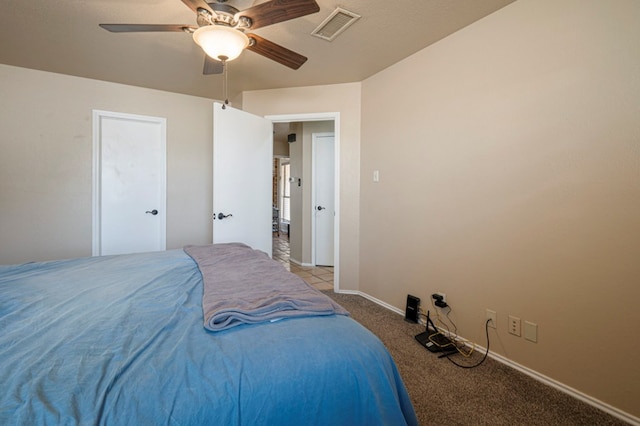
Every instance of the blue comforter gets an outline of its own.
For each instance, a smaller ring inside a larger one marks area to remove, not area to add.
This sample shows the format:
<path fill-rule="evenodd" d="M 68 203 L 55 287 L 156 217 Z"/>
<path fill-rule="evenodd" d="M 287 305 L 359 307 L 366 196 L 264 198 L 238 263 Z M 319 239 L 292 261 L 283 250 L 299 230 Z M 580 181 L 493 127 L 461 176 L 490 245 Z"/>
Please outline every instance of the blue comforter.
<path fill-rule="evenodd" d="M 378 339 L 352 319 L 343 315 L 282 320 L 274 323 L 241 326 L 214 334 L 203 329 L 201 276 L 193 260 L 180 249 L 165 252 L 88 258 L 0 267 L 0 424 L 255 425 L 400 425 L 417 423 L 409 398 L 390 355 Z"/>

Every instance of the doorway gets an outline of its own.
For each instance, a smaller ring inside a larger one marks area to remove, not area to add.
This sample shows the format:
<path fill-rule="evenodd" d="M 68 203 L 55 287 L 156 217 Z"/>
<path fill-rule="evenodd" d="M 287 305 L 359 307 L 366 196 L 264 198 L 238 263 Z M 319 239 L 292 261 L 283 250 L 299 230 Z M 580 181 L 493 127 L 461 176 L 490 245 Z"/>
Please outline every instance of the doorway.
<path fill-rule="evenodd" d="M 291 195 L 291 182 L 290 161 L 289 157 L 284 157 L 280 158 L 276 158 L 275 163 L 277 168 L 274 172 L 276 182 L 274 185 L 274 206 L 277 206 L 276 228 L 275 231 L 279 234 L 284 232 L 289 239 L 290 230 L 289 228 L 291 217 L 290 201 Z"/>
<path fill-rule="evenodd" d="M 275 123 L 292 123 L 299 124 L 311 122 L 329 121 L 333 123 L 334 143 L 334 188 L 333 199 L 335 215 L 334 217 L 333 242 L 333 274 L 334 272 L 333 286 L 335 291 L 339 291 L 339 273 L 340 222 L 340 113 L 336 112 L 331 112 L 327 113 L 314 113 L 282 115 L 268 115 L 265 117 Z M 292 169 L 293 186 L 292 191 L 296 189 L 298 184 L 304 185 L 306 180 L 311 181 L 311 163 L 307 164 L 308 174 L 306 179 L 298 172 Z M 301 217 L 308 222 L 309 234 L 304 238 L 311 238 L 310 224 L 312 216 L 312 202 L 309 189 L 308 200 L 305 201 L 305 211 Z M 311 255 L 309 251 L 309 263 L 305 265 L 304 262 L 294 262 L 306 266 L 311 266 Z M 295 231 L 292 223 L 291 232 L 291 237 L 295 237 Z M 293 212 L 294 206 L 292 206 L 292 216 Z M 294 145 L 299 142 L 293 142 Z"/>

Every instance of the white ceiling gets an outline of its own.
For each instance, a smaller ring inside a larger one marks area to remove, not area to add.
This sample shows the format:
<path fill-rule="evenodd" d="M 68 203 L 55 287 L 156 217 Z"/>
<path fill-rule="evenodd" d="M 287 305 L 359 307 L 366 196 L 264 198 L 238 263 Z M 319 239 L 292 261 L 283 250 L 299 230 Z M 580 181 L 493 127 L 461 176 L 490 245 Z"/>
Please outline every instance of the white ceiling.
<path fill-rule="evenodd" d="M 99 27 L 99 23 L 172 24 L 196 25 L 194 12 L 178 0 L 0 0 L 0 63 L 95 79 L 217 99 L 223 99 L 223 77 L 219 75 L 202 76 L 203 53 L 187 33 L 110 33 Z M 247 50 L 237 59 L 229 63 L 229 99 L 241 91 L 275 88 L 320 85 L 360 81 L 516 0 L 317 0 L 321 12 L 254 30 L 256 34 L 308 57 L 308 61 L 298 70 L 292 70 Z M 363 16 L 331 43 L 309 35 L 337 6 Z M 264 0 L 228 0 L 241 10 Z"/>

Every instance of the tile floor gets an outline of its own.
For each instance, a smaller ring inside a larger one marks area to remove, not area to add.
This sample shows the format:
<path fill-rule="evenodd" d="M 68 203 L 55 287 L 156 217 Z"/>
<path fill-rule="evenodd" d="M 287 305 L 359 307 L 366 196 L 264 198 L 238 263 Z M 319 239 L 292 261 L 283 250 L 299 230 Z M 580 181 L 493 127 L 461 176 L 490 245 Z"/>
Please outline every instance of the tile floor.
<path fill-rule="evenodd" d="M 288 270 L 301 277 L 308 283 L 320 290 L 333 290 L 334 267 L 316 267 L 302 266 L 290 261 L 290 252 L 289 241 L 286 234 L 281 232 L 279 236 L 273 234 L 273 259 L 279 261 Z"/>

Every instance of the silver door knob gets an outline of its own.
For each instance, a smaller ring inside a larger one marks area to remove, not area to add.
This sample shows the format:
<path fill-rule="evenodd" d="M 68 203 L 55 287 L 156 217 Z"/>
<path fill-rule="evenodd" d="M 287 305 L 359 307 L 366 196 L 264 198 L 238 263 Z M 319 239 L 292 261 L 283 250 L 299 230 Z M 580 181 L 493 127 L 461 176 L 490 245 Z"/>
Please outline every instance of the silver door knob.
<path fill-rule="evenodd" d="M 144 212 L 147 214 L 151 214 L 155 216 L 156 215 L 158 214 L 158 210 L 154 209 L 155 210 L 149 211 Z"/>

